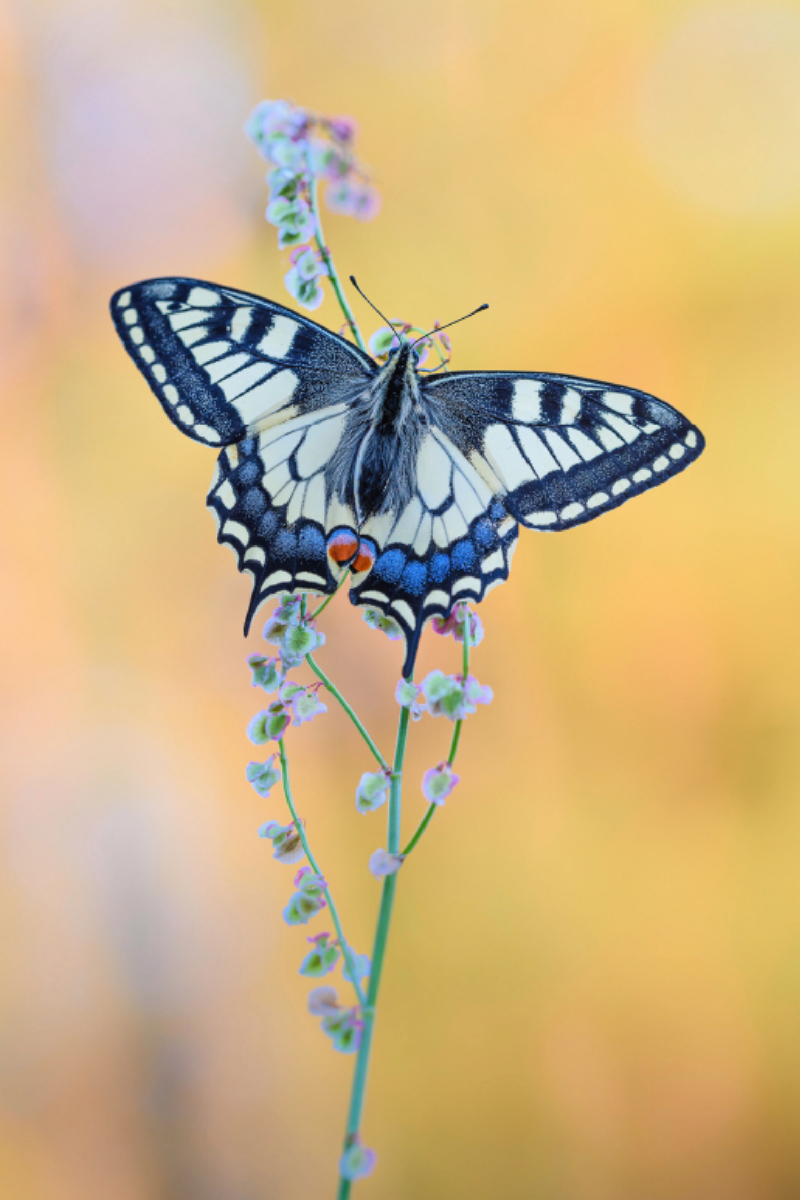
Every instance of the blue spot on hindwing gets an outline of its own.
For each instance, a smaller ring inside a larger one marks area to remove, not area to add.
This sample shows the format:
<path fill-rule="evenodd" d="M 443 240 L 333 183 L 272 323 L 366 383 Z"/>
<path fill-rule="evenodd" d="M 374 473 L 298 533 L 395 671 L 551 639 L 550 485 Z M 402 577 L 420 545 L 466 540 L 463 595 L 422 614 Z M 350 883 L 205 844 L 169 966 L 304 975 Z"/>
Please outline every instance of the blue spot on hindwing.
<path fill-rule="evenodd" d="M 272 552 L 276 557 L 286 559 L 294 557 L 297 549 L 297 540 L 295 534 L 287 529 L 281 529 L 275 538 L 272 547 Z"/>
<path fill-rule="evenodd" d="M 476 560 L 476 554 L 473 546 L 469 540 L 464 540 L 454 545 L 451 552 L 453 565 L 457 570 L 468 570 L 472 568 Z"/>
<path fill-rule="evenodd" d="M 267 542 L 272 537 L 278 527 L 279 523 L 278 517 L 274 511 L 270 510 L 262 517 L 258 527 L 258 535 Z"/>
<path fill-rule="evenodd" d="M 393 548 L 383 553 L 377 560 L 373 569 L 374 576 L 389 583 L 394 583 L 399 580 L 406 562 L 406 557 L 403 551 L 397 548 Z"/>
<path fill-rule="evenodd" d="M 485 518 L 480 518 L 476 523 L 473 531 L 473 535 L 475 542 L 481 550 L 487 551 L 497 544 L 497 536 L 491 522 Z"/>
<path fill-rule="evenodd" d="M 402 584 L 410 594 L 417 596 L 424 596 L 426 588 L 428 572 L 424 563 L 417 561 L 407 564 L 402 574 L 401 581 Z"/>
<path fill-rule="evenodd" d="M 446 581 L 450 573 L 450 561 L 448 555 L 441 553 L 437 553 L 433 557 L 430 563 L 429 570 L 431 581 L 436 584 L 440 584 Z"/>
<path fill-rule="evenodd" d="M 299 537 L 299 547 L 301 555 L 311 557 L 318 557 L 325 558 L 326 546 L 324 535 L 319 529 L 312 525 L 306 525 L 300 530 Z"/>
<path fill-rule="evenodd" d="M 243 513 L 251 520 L 256 520 L 267 507 L 268 501 L 266 496 L 261 489 L 256 487 L 248 490 L 240 500 L 240 507 Z"/>

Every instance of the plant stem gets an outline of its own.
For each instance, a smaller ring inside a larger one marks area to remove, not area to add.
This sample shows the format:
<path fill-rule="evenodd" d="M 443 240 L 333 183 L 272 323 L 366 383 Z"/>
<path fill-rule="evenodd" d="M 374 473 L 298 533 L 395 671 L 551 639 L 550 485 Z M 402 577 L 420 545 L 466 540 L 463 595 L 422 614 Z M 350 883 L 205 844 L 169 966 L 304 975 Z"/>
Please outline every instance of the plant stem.
<path fill-rule="evenodd" d="M 356 1062 L 344 1144 L 346 1149 L 358 1133 L 362 1115 L 377 1001 L 398 876 L 394 874 L 384 879 L 374 943 L 366 1006 L 363 1013 L 364 1025 Z M 403 708 L 400 715 L 390 790 L 387 841 L 389 854 L 398 854 L 400 841 L 402 774 L 410 714 L 410 709 Z M 351 1181 L 340 1178 L 337 1200 L 349 1200 Z"/>
<path fill-rule="evenodd" d="M 302 823 L 295 809 L 291 791 L 287 757 L 283 739 L 278 741 L 284 792 L 287 803 L 306 855 L 314 872 L 324 878 L 323 874 L 311 851 Z M 360 1004 L 364 1005 L 366 1000 L 363 990 L 358 980 L 355 961 L 351 947 L 345 938 L 340 919 L 329 888 L 326 886 L 324 893 L 335 926 L 338 939 Z"/>
<path fill-rule="evenodd" d="M 319 253 L 327 269 L 330 280 L 346 321 L 358 346 L 365 354 L 368 350 L 342 288 L 330 251 L 326 245 L 324 240 L 319 211 L 317 181 L 313 172 L 309 169 L 309 201 L 315 224 L 315 238 Z"/>
<path fill-rule="evenodd" d="M 414 848 L 429 824 L 438 806 L 432 802 L 408 844 L 402 853 L 405 858 Z M 466 615 L 463 627 L 462 679 L 466 682 L 469 672 L 470 647 L 469 614 Z M 447 761 L 451 768 L 454 764 L 459 744 L 463 719 L 457 721 L 454 730 L 449 755 Z"/>
<path fill-rule="evenodd" d="M 340 704 L 343 709 L 351 719 L 383 770 L 389 770 L 388 764 L 378 749 L 367 730 L 354 711 L 338 689 L 320 668 L 310 653 L 305 657 L 310 667 Z"/>
<path fill-rule="evenodd" d="M 402 853 L 404 858 L 412 851 L 424 832 L 433 816 L 438 806 L 432 802 L 428 808 L 416 831 Z"/>
<path fill-rule="evenodd" d="M 308 617 L 309 621 L 314 621 L 332 600 L 347 578 L 347 572 L 344 571 L 336 587 Z"/>

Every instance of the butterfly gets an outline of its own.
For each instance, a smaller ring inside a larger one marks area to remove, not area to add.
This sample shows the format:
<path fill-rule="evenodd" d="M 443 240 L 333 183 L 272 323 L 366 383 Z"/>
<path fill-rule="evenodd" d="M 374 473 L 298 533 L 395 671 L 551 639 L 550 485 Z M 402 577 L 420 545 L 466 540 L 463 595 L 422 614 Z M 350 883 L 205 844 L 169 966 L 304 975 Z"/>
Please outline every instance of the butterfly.
<path fill-rule="evenodd" d="M 245 622 L 246 634 L 257 610 L 275 592 L 299 591 L 331 594 L 349 570 L 351 602 L 380 611 L 399 625 L 406 644 L 404 674 L 410 674 L 422 628 L 433 615 L 448 616 L 458 600 L 479 601 L 508 575 L 520 525 L 542 531 L 561 531 L 590 520 L 679 473 L 703 452 L 701 432 L 671 406 L 640 390 L 560 374 L 508 371 L 457 371 L 424 377 L 418 370 L 413 345 L 406 339 L 382 366 L 343 337 L 281 305 L 252 294 L 188 278 L 167 277 L 140 282 L 115 293 L 110 306 L 117 332 L 170 418 L 189 437 L 220 450 L 207 502 L 217 522 L 218 540 L 234 550 L 239 569 L 251 575 L 254 587 Z"/>

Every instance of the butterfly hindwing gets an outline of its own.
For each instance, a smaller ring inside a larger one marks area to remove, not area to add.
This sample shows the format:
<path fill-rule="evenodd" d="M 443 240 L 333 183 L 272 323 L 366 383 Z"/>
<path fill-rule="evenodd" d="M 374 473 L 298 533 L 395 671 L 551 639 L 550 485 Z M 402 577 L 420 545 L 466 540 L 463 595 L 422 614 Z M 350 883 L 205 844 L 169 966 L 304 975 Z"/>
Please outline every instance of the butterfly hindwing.
<path fill-rule="evenodd" d="M 701 432 L 676 410 L 647 393 L 602 382 L 561 375 L 507 372 L 461 372 L 427 381 L 422 387 L 437 420 L 501 497 L 508 511 L 528 528 L 561 531 L 589 520 L 679 473 L 702 452 L 704 441 Z"/>
<path fill-rule="evenodd" d="M 342 438 L 347 418 L 347 405 L 337 404 L 279 423 L 222 451 L 207 500 L 217 523 L 219 541 L 233 549 L 240 570 L 252 575 L 253 592 L 245 624 L 246 632 L 258 607 L 273 593 L 300 590 L 327 593 L 333 592 L 353 554 L 337 553 L 337 549 L 358 549 L 357 523 L 352 509 L 336 497 L 328 469 Z"/>
<path fill-rule="evenodd" d="M 142 282 L 115 293 L 110 308 L 120 337 L 172 421 L 190 437 L 216 447 L 238 443 L 259 424 L 325 406 L 360 380 L 365 382 L 376 369 L 371 359 L 339 336 L 288 309 L 257 296 L 197 280 L 170 277 Z"/>
<path fill-rule="evenodd" d="M 401 511 L 368 518 L 361 530 L 362 539 L 372 550 L 375 560 L 369 572 L 356 573 L 350 597 L 355 604 L 379 609 L 399 623 L 406 639 L 408 664 L 426 620 L 435 615 L 447 616 L 457 600 L 480 601 L 491 588 L 508 577 L 519 525 L 461 452 L 441 430 L 431 425 L 416 451 L 414 493 Z"/>

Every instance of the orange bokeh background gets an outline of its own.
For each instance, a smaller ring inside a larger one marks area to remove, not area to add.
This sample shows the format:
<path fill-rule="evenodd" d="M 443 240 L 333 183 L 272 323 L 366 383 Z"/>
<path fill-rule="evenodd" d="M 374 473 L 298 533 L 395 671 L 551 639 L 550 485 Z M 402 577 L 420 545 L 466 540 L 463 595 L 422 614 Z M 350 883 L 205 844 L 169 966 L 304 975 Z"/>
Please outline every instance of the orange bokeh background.
<path fill-rule="evenodd" d="M 784 1200 L 799 1194 L 800 1000 L 798 537 L 800 174 L 800 5 L 776 3 L 468 0 L 441 5 L 177 0 L 11 0 L 0 16 L 3 173 L 0 182 L 0 303 L 4 405 L 2 871 L 0 1194 L 14 1200 L 284 1200 L 331 1194 L 353 1060 L 334 1054 L 305 1008 L 304 933 L 281 922 L 291 879 L 255 834 L 266 817 L 284 818 L 279 795 L 261 803 L 245 782 L 246 723 L 260 703 L 250 686 L 241 625 L 250 587 L 215 540 L 204 501 L 214 456 L 173 430 L 117 342 L 106 308 L 113 289 L 151 274 L 191 274 L 286 300 L 274 230 L 264 222 L 264 168 L 241 128 L 258 99 L 283 96 L 321 112 L 358 118 L 360 153 L 374 170 L 384 209 L 370 225 L 328 215 L 325 230 L 343 274 L 353 274 L 382 308 L 426 326 L 490 301 L 491 310 L 453 332 L 455 367 L 556 370 L 638 386 L 677 405 L 706 432 L 707 454 L 678 480 L 562 538 L 523 533 L 509 583 L 487 598 L 475 670 L 496 700 L 467 724 L 458 766 L 463 781 L 401 874 L 363 1132 L 380 1165 L 356 1193 L 381 1199 Z M 299 805 L 358 950 L 368 950 L 379 890 L 365 863 L 384 838 L 383 818 L 354 812 L 353 785 L 370 764 L 357 737 L 334 710 L 289 738 Z M 400 654 L 341 599 L 330 609 L 321 661 L 389 748 Z M 449 729 L 429 719 L 412 728 L 405 821 L 409 831 L 424 808 L 416 780 L 443 755 Z M 456 646 L 427 634 L 417 674 L 456 662 Z M 342 319 L 330 299 L 316 317 L 337 329 Z"/>

